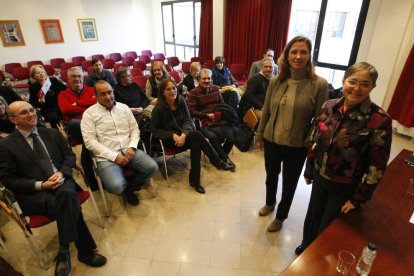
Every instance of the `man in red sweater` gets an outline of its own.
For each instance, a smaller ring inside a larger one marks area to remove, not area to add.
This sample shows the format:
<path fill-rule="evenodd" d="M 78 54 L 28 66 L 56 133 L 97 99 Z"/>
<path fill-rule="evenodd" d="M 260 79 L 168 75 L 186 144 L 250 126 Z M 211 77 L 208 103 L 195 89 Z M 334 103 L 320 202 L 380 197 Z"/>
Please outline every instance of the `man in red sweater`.
<path fill-rule="evenodd" d="M 68 88 L 59 94 L 58 101 L 59 108 L 67 125 L 66 129 L 68 133 L 69 139 L 77 141 L 80 145 L 82 143 L 81 163 L 85 173 L 88 182 L 92 190 L 97 189 L 98 185 L 93 170 L 93 163 L 90 155 L 84 145 L 80 127 L 80 123 L 84 111 L 89 107 L 97 102 L 94 93 L 94 89 L 91 87 L 84 86 L 84 78 L 82 69 L 78 67 L 72 67 L 67 71 L 68 77 Z"/>

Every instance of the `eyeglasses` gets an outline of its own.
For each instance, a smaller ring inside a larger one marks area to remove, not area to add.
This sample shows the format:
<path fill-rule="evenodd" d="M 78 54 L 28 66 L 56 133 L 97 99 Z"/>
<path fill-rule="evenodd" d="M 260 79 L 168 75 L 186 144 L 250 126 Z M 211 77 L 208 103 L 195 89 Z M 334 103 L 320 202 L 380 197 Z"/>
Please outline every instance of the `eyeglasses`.
<path fill-rule="evenodd" d="M 364 89 L 368 89 L 372 87 L 372 83 L 370 82 L 361 82 L 354 79 L 348 79 L 345 81 L 349 84 L 348 85 L 354 88 L 357 86 L 359 86 L 359 88 Z"/>
<path fill-rule="evenodd" d="M 26 116 L 31 113 L 36 113 L 36 109 L 34 108 L 29 108 L 31 109 L 27 109 L 23 110 L 16 114 L 11 116 L 11 117 L 18 116 Z"/>

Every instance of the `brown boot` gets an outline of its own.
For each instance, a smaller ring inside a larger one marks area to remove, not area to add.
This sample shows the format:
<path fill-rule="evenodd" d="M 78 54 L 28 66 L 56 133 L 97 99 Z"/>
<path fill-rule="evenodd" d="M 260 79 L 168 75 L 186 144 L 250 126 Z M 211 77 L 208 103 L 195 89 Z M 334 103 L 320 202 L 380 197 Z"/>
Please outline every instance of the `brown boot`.
<path fill-rule="evenodd" d="M 270 232 L 275 232 L 281 229 L 282 225 L 284 220 L 280 220 L 276 218 L 269 224 L 268 228 L 267 226 L 267 231 Z"/>
<path fill-rule="evenodd" d="M 267 204 L 263 206 L 259 211 L 259 215 L 261 216 L 265 216 L 271 213 L 275 208 L 275 206 L 276 204 L 271 205 L 267 205 Z"/>

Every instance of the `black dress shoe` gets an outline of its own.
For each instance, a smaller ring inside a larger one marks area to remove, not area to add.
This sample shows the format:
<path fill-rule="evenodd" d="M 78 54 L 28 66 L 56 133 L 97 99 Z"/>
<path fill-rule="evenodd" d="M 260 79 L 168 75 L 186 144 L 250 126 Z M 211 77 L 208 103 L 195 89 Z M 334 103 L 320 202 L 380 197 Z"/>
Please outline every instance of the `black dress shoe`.
<path fill-rule="evenodd" d="M 96 250 L 95 250 L 89 254 L 80 254 L 78 251 L 78 260 L 83 263 L 84 263 L 89 266 L 94 267 L 101 267 L 106 264 L 107 260 L 106 257 L 102 256 L 103 255 L 98 254 Z"/>
<path fill-rule="evenodd" d="M 55 272 L 54 276 L 65 276 L 70 274 L 71 268 L 70 253 L 68 249 L 67 251 L 65 251 L 59 252 L 55 259 L 56 263 Z"/>
<path fill-rule="evenodd" d="M 230 158 L 229 157 L 226 161 L 226 163 L 232 168 L 230 169 L 233 173 L 235 170 L 236 166 Z"/>
<path fill-rule="evenodd" d="M 299 256 L 305 249 L 304 245 L 302 244 L 298 246 L 295 250 L 295 254 Z"/>
<path fill-rule="evenodd" d="M 124 191 L 122 194 L 123 199 L 130 204 L 135 206 L 139 204 L 139 199 L 133 192 L 129 191 Z"/>
<path fill-rule="evenodd" d="M 199 184 L 199 185 L 194 186 L 194 188 L 197 192 L 201 194 L 205 194 L 205 190 L 204 187 Z"/>
<path fill-rule="evenodd" d="M 222 161 L 218 166 L 218 167 L 216 168 L 221 169 L 225 171 L 232 171 L 230 170 L 235 169 L 230 165 L 226 162 Z"/>

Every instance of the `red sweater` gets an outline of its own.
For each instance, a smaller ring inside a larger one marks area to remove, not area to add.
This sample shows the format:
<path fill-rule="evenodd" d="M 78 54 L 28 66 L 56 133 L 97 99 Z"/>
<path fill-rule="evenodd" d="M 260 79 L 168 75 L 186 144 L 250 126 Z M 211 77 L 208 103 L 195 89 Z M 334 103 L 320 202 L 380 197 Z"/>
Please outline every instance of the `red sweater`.
<path fill-rule="evenodd" d="M 66 123 L 73 119 L 81 119 L 84 111 L 90 106 L 96 103 L 97 100 L 94 94 L 94 88 L 85 86 L 80 94 L 75 93 L 71 88 L 68 88 L 59 94 L 58 99 L 58 104 L 61 112 Z"/>

